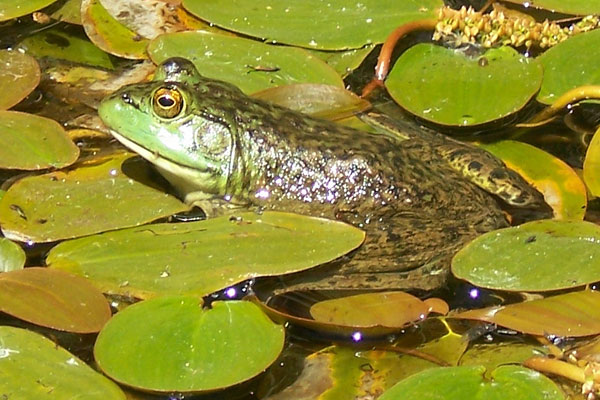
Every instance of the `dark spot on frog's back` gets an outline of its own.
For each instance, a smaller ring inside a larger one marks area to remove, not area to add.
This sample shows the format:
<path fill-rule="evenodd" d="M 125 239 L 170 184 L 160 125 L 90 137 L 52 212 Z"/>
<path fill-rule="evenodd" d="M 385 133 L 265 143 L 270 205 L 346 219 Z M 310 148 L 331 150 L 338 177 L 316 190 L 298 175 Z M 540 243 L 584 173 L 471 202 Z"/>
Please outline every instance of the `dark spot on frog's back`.
<path fill-rule="evenodd" d="M 479 162 L 475 161 L 473 161 L 469 163 L 468 168 L 469 170 L 474 171 L 480 171 L 483 165 Z"/>

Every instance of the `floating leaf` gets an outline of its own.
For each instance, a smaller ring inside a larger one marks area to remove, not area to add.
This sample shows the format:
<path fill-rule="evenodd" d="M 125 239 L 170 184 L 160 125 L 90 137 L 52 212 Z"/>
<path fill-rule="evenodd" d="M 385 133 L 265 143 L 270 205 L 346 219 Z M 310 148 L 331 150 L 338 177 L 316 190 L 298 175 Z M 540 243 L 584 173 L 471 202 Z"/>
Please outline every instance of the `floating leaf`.
<path fill-rule="evenodd" d="M 22 248 L 18 245 L 10 240 L 5 238 L 0 238 L 0 272 L 5 272 L 17 270 L 22 269 L 25 263 L 26 259 L 26 255 Z"/>
<path fill-rule="evenodd" d="M 588 147 L 585 158 L 583 168 L 583 177 L 590 193 L 596 197 L 600 197 L 600 128 L 595 133 Z"/>
<path fill-rule="evenodd" d="M 471 310 L 453 316 L 459 318 L 482 320 L 512 329 L 524 333 L 541 336 L 555 335 L 565 337 L 576 337 L 593 335 L 600 333 L 600 310 L 597 306 L 600 301 L 600 293 L 595 291 L 585 291 L 575 292 L 499 307 Z"/>
<path fill-rule="evenodd" d="M 138 176 L 148 170 L 147 165 L 140 160 L 122 164 L 133 155 L 127 153 L 108 158 L 91 160 L 78 168 L 66 171 L 58 171 L 43 175 L 25 177 L 11 186 L 0 202 L 0 222 L 4 236 L 20 241 L 46 242 L 92 234 L 108 230 L 139 225 L 189 209 L 188 207 L 172 196 L 147 186 L 125 175 L 123 168 L 127 166 L 127 172 Z"/>
<path fill-rule="evenodd" d="M 486 144 L 479 145 L 504 161 L 511 169 L 515 170 L 543 194 L 546 201 L 553 209 L 555 218 L 562 219 L 583 219 L 586 210 L 587 200 L 587 194 L 585 186 L 575 171 L 566 163 L 544 151 L 525 143 L 507 140 Z"/>
<path fill-rule="evenodd" d="M 368 45 L 363 48 L 340 51 L 329 51 L 311 50 L 311 54 L 315 55 L 324 61 L 336 71 L 340 76 L 345 77 L 357 68 L 370 53 L 373 49 L 375 45 Z"/>
<path fill-rule="evenodd" d="M 463 355 L 460 360 L 460 365 L 481 365 L 485 366 L 487 370 L 492 370 L 502 365 L 515 364 L 520 364 L 527 359 L 533 356 L 540 356 L 548 354 L 548 350 L 540 345 L 534 345 L 526 343 L 514 342 L 501 342 L 499 343 L 479 343 L 471 345 L 467 351 Z"/>
<path fill-rule="evenodd" d="M 56 270 L 36 267 L 24 269 L 0 274 L 0 311 L 35 324 L 58 330 L 81 333 L 97 333 L 111 316 L 110 308 L 104 296 L 84 278 Z"/>
<path fill-rule="evenodd" d="M 51 17 L 60 21 L 66 22 L 72 24 L 82 25 L 81 16 L 81 0 L 66 0 L 61 7 L 51 14 Z"/>
<path fill-rule="evenodd" d="M 193 296 L 168 296 L 140 302 L 116 314 L 102 330 L 95 344 L 94 353 L 97 362 L 102 371 L 120 383 L 140 389 L 155 392 L 205 392 L 228 387 L 250 379 L 265 370 L 278 356 L 284 345 L 284 329 L 270 320 L 252 303 L 241 301 L 214 302 L 211 309 L 203 309 L 201 300 Z"/>
<path fill-rule="evenodd" d="M 274 42 L 289 44 L 310 48 L 336 50 L 361 47 L 368 44 L 381 43 L 398 26 L 411 21 L 435 17 L 437 10 L 443 6 L 442 0 L 407 0 L 400 2 L 392 0 L 364 0 L 360 2 L 350 2 L 343 0 L 332 0 L 325 3 L 318 0 L 305 0 L 298 2 L 274 2 L 266 0 L 231 0 L 226 3 L 216 0 L 183 0 L 183 6 L 193 14 L 226 29 Z M 311 28 L 307 30 L 307 21 L 310 21 Z"/>
<path fill-rule="evenodd" d="M 415 399 L 426 400 L 498 399 L 529 400 L 563 400 L 564 396 L 561 391 L 550 379 L 535 371 L 518 366 L 502 366 L 489 372 L 489 378 L 484 377 L 485 367 L 481 366 L 468 366 L 428 369 L 403 380 L 379 397 L 379 400 L 411 400 Z"/>
<path fill-rule="evenodd" d="M 538 91 L 542 78 L 542 68 L 540 63 L 533 59 L 522 56 L 515 50 L 507 46 L 488 50 L 480 57 L 468 57 L 464 53 L 432 44 L 417 44 L 403 53 L 394 66 L 385 84 L 391 96 L 405 109 L 421 118 L 443 125 L 466 126 L 481 124 L 504 117 L 521 109 Z"/>
<path fill-rule="evenodd" d="M 6 399 L 40 399 L 53 400 L 76 399 L 84 396 L 86 400 L 125 400 L 125 395 L 117 385 L 91 368 L 75 356 L 45 337 L 33 332 L 22 329 L 6 326 L 0 326 L 0 351 L 2 355 L 0 359 L 0 391 Z"/>
<path fill-rule="evenodd" d="M 452 260 L 452 271 L 456 277 L 466 280 L 478 286 L 493 289 L 517 291 L 547 291 L 581 286 L 600 280 L 600 226 L 592 223 L 580 221 L 541 220 L 487 233 L 479 237 L 460 250 Z"/>
<path fill-rule="evenodd" d="M 55 2 L 57 0 L 0 0 L 0 22 L 9 20 L 18 17 L 26 15 L 43 8 Z"/>
<path fill-rule="evenodd" d="M 109 69 L 115 68 L 108 54 L 98 48 L 88 40 L 74 34 L 57 29 L 51 29 L 42 31 L 34 35 L 28 37 L 19 43 L 19 47 L 23 49 L 29 54 L 38 58 L 44 57 L 48 57 Z"/>
<path fill-rule="evenodd" d="M 361 245 L 365 232 L 341 222 L 277 212 L 266 212 L 261 215 L 250 212 L 243 212 L 231 217 L 226 216 L 193 223 L 165 224 L 154 224 L 132 229 L 123 230 L 61 243 L 50 251 L 47 260 L 49 266 L 84 275 L 98 284 L 103 290 L 115 293 L 133 294 L 140 297 L 157 294 L 191 292 L 203 295 L 256 276 L 285 274 L 302 270 L 330 261 Z"/>
<path fill-rule="evenodd" d="M 378 326 L 401 328 L 425 319 L 430 311 L 428 305 L 418 298 L 403 292 L 376 292 L 349 296 L 318 302 L 311 307 L 310 314 L 315 320 L 332 324 L 362 328 L 367 327 Z"/>
<path fill-rule="evenodd" d="M 0 64 L 2 67 L 0 70 L 0 93 L 3 93 L 0 97 L 0 110 L 8 109 L 17 104 L 27 96 L 39 84 L 40 78 L 40 69 L 36 60 L 32 57 L 17 51 L 0 50 Z"/>
<path fill-rule="evenodd" d="M 306 83 L 304 84 L 299 84 L 280 86 L 268 89 L 252 94 L 252 97 L 272 102 L 282 106 L 318 117 L 331 119 L 335 120 L 351 116 L 355 114 L 366 110 L 371 106 L 369 102 L 361 98 L 348 90 L 337 86 L 321 84 L 314 84 Z"/>
<path fill-rule="evenodd" d="M 600 14 L 600 0 L 570 0 L 566 1 L 560 0 L 530 0 L 525 3 L 521 0 L 506 0 L 510 2 L 521 5 L 527 4 L 527 7 L 541 8 L 546 10 L 550 10 L 554 13 L 561 13 L 579 15 Z"/>
<path fill-rule="evenodd" d="M 79 153 L 78 149 L 67 136 L 63 128 L 54 120 L 26 113 L 11 111 L 0 111 L 0 168 L 30 170 L 36 170 L 48 168 L 62 168 L 75 162 Z"/>
<path fill-rule="evenodd" d="M 600 73 L 597 67 L 600 62 L 600 56 L 598 52 L 588 50 L 600 47 L 600 29 L 579 34 L 549 49 L 541 55 L 539 59 L 544 69 L 544 78 L 536 100 L 545 104 L 551 104 L 558 98 L 569 90 L 584 85 L 600 85 Z M 561 2 L 565 5 L 570 2 Z"/>
<path fill-rule="evenodd" d="M 318 58 L 301 49 L 269 45 L 251 40 L 206 32 L 182 32 L 162 35 L 150 43 L 148 51 L 152 60 L 158 64 L 171 57 L 183 57 L 193 62 L 200 73 L 206 77 L 228 81 L 247 93 L 251 93 L 271 87 L 295 83 L 321 83 L 343 87 L 343 83 L 339 75 L 330 67 Z"/>

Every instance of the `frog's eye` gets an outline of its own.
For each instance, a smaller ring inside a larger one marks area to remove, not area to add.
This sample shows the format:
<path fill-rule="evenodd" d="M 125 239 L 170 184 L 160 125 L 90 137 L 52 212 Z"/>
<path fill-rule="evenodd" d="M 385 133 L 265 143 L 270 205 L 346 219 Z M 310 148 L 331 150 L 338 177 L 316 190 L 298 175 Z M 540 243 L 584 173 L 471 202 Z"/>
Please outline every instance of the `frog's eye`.
<path fill-rule="evenodd" d="M 155 113 L 162 118 L 174 118 L 181 112 L 183 105 L 183 98 L 180 92 L 174 88 L 160 88 L 154 93 L 153 100 L 153 108 Z"/>

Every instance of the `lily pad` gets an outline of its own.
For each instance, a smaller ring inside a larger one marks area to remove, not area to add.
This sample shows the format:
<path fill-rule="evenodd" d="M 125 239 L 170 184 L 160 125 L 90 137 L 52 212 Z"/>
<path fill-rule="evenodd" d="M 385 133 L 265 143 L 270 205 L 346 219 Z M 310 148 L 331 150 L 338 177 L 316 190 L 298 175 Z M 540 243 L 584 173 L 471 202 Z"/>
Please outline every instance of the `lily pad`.
<path fill-rule="evenodd" d="M 480 57 L 470 57 L 461 52 L 432 44 L 417 44 L 403 53 L 394 66 L 385 84 L 390 94 L 399 105 L 421 118 L 438 124 L 456 126 L 468 126 L 481 124 L 504 117 L 521 109 L 537 92 L 541 84 L 543 72 L 541 64 L 536 60 L 522 56 L 515 50 L 507 46 L 488 50 Z"/>
<path fill-rule="evenodd" d="M 320 83 L 344 87 L 340 76 L 322 60 L 301 49 L 281 46 L 274 46 L 251 40 L 206 32 L 181 32 L 162 35 L 152 41 L 148 47 L 148 52 L 152 60 L 158 64 L 171 57 L 183 57 L 193 62 L 200 73 L 209 78 L 224 80 L 235 85 L 245 92 L 250 93 L 272 87 L 295 83 Z"/>
<path fill-rule="evenodd" d="M 600 56 L 598 52 L 588 50 L 600 47 L 600 29 L 579 34 L 549 49 L 541 55 L 539 59 L 544 69 L 544 78 L 539 92 L 537 96 L 538 101 L 545 104 L 552 104 L 555 100 L 568 91 L 577 87 L 587 85 L 600 85 L 600 72 L 597 67 L 600 62 Z M 570 2 L 561 2 L 565 5 Z"/>
<path fill-rule="evenodd" d="M 214 302 L 211 309 L 203 309 L 201 300 L 193 296 L 168 296 L 140 302 L 116 314 L 102 330 L 95 344 L 94 353 L 97 362 L 102 371 L 118 382 L 142 390 L 154 392 L 171 392 L 196 393 L 225 388 L 247 380 L 259 374 L 275 361 L 284 346 L 284 330 L 282 326 L 275 324 L 254 304 L 243 301 Z"/>
<path fill-rule="evenodd" d="M 17 270 L 22 269 L 25 263 L 26 259 L 26 255 L 22 248 L 17 244 L 8 239 L 4 238 L 0 238 L 0 272 L 5 272 Z"/>
<path fill-rule="evenodd" d="M 266 212 L 261 215 L 250 212 L 243 212 L 230 217 L 226 216 L 198 222 L 174 224 L 156 224 L 108 233 L 61 243 L 51 250 L 46 261 L 49 266 L 84 275 L 93 281 L 105 291 L 145 297 L 157 294 L 191 292 L 204 295 L 253 277 L 283 274 L 299 271 L 330 261 L 358 247 L 364 239 L 364 232 L 341 222 L 277 212 Z"/>
<path fill-rule="evenodd" d="M 42 175 L 25 177 L 12 185 L 0 201 L 0 223 L 5 237 L 20 241 L 47 242 L 93 234 L 109 230 L 139 225 L 189 209 L 188 207 L 174 197 L 152 188 L 129 177 L 123 171 L 123 163 L 132 156 L 129 152 L 108 158 L 94 159 L 75 169 L 58 171 Z M 126 164 L 131 173 L 140 175 L 149 169 L 140 159 Z"/>
<path fill-rule="evenodd" d="M 368 45 L 359 49 L 354 49 L 342 51 L 329 51 L 311 50 L 311 53 L 315 55 L 324 61 L 335 70 L 340 76 L 345 77 L 357 68 L 359 67 L 366 57 L 370 54 L 374 47 L 374 45 Z"/>
<path fill-rule="evenodd" d="M 216 0 L 185 0 L 181 3 L 191 13 L 220 27 L 273 42 L 289 44 L 308 48 L 337 50 L 362 47 L 367 44 L 382 43 L 389 34 L 398 26 L 411 21 L 435 17 L 437 12 L 443 5 L 442 0 L 407 0 L 403 1 L 387 0 L 364 0 L 359 2 L 343 0 L 333 0 L 325 2 L 318 0 L 306 0 L 295 2 L 274 2 L 267 0 L 231 0 L 226 3 Z"/>
<path fill-rule="evenodd" d="M 583 176 L 588 189 L 593 196 L 600 197 L 600 128 L 595 133 L 588 147 L 585 158 L 583 168 Z"/>
<path fill-rule="evenodd" d="M 43 8 L 55 2 L 57 0 L 0 0 L 0 22 L 5 21 L 25 15 L 26 15 Z"/>
<path fill-rule="evenodd" d="M 3 93 L 0 97 L 0 110 L 8 109 L 17 104 L 27 96 L 39 83 L 41 74 L 39 66 L 36 60 L 32 57 L 17 51 L 0 50 L 0 64 L 2 67 L 0 70 L 0 93 Z"/>
<path fill-rule="evenodd" d="M 59 330 L 80 333 L 97 333 L 111 316 L 110 306 L 104 296 L 84 278 L 61 271 L 37 267 L 13 271 L 0 274 L 0 311 L 35 324 Z"/>
<path fill-rule="evenodd" d="M 66 0 L 61 7 L 51 14 L 51 17 L 60 21 L 66 22 L 72 24 L 82 25 L 81 16 L 81 0 Z"/>
<path fill-rule="evenodd" d="M 60 124 L 50 119 L 26 113 L 11 111 L 0 111 L 0 168 L 30 170 L 36 170 L 50 168 L 62 168 L 75 162 L 79 154 L 79 150 L 68 137 Z"/>
<path fill-rule="evenodd" d="M 576 172 L 567 164 L 563 161 L 546 152 L 528 144 L 509 140 L 505 140 L 487 144 L 480 144 L 480 146 L 504 161 L 508 167 L 516 171 L 544 195 L 545 200 L 553 209 L 555 219 L 575 219 L 582 220 L 585 214 L 587 203 L 587 193 L 586 188 Z"/>
<path fill-rule="evenodd" d="M 585 291 L 573 292 L 541 299 L 512 304 L 502 307 L 493 307 L 481 309 L 469 310 L 453 316 L 457 318 L 472 319 L 484 321 L 502 326 L 516 331 L 539 336 L 555 335 L 562 337 L 580 337 L 600 334 L 600 311 L 597 305 L 600 301 L 600 293 L 596 291 L 586 290 Z"/>
<path fill-rule="evenodd" d="M 403 380 L 379 397 L 380 400 L 411 400 L 415 399 L 426 400 L 498 399 L 529 400 L 563 400 L 564 396 L 559 388 L 551 380 L 540 373 L 523 367 L 510 365 L 499 367 L 489 373 L 489 378 L 483 377 L 486 370 L 484 366 L 468 366 L 428 369 Z"/>
<path fill-rule="evenodd" d="M 567 1 L 559 0 L 530 0 L 525 3 L 530 7 L 539 8 L 552 11 L 552 12 L 579 15 L 600 14 L 600 0 L 571 0 Z M 526 4 L 521 0 L 506 0 L 510 2 L 521 5 Z"/>
<path fill-rule="evenodd" d="M 466 280 L 477 286 L 494 289 L 514 291 L 547 291 L 582 286 L 600 280 L 600 226 L 589 222 L 579 221 L 541 220 L 487 233 L 479 237 L 460 250 L 452 260 L 452 271 L 456 277 Z"/>

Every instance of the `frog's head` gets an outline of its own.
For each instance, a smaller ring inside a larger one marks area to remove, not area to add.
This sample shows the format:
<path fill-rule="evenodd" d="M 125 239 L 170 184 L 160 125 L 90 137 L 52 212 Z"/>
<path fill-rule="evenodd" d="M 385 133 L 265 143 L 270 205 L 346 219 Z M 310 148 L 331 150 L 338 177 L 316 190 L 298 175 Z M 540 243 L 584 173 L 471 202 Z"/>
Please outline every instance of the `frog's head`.
<path fill-rule="evenodd" d="M 203 78 L 190 61 L 180 58 L 172 58 L 163 62 L 157 69 L 153 81 L 125 86 L 102 101 L 98 111 L 101 118 L 120 142 L 157 166 L 163 175 L 185 196 L 193 193 L 193 200 L 225 194 L 228 178 L 233 168 L 235 153 L 232 117 L 224 110 L 215 110 L 215 97 L 227 98 L 241 93 L 238 89 L 228 84 Z"/>

